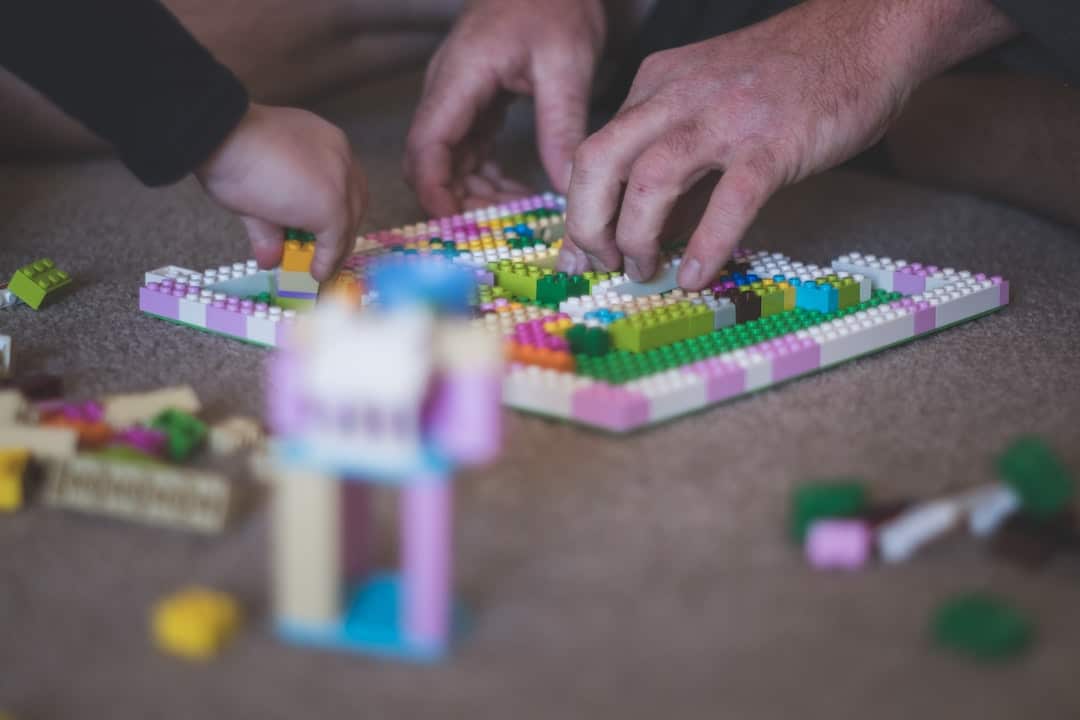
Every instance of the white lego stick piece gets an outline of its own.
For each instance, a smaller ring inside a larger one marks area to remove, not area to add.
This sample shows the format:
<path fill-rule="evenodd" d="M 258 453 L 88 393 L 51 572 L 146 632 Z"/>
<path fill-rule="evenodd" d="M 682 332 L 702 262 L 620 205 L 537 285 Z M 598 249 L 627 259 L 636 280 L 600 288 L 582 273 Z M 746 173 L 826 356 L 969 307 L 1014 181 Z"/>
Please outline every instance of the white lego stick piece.
<path fill-rule="evenodd" d="M 956 525 L 960 516 L 960 506 L 955 500 L 938 500 L 914 508 L 902 514 L 878 530 L 877 542 L 881 558 L 888 563 L 899 563 L 911 557 L 918 549 L 944 534 Z"/>

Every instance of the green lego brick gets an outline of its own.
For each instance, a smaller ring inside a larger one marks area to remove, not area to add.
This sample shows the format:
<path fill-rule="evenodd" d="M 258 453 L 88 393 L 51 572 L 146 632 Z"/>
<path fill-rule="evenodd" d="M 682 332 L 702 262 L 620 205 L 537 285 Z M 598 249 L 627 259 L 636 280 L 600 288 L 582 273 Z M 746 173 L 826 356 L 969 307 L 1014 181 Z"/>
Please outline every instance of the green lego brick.
<path fill-rule="evenodd" d="M 536 299 L 538 303 L 545 304 L 557 304 L 567 299 L 568 295 L 568 279 L 566 273 L 559 272 L 554 274 L 541 277 L 537 282 L 536 287 Z"/>
<path fill-rule="evenodd" d="M 938 644 L 963 653 L 980 660 L 1000 661 L 1019 655 L 1031 645 L 1035 632 L 1033 622 L 1019 611 L 993 595 L 977 592 L 955 596 L 940 606 L 934 614 L 931 625 L 931 633 Z"/>
<path fill-rule="evenodd" d="M 488 268 L 495 276 L 498 285 L 504 288 L 509 295 L 533 301 L 537 300 L 537 287 L 539 280 L 543 277 L 553 274 L 552 270 L 529 265 L 517 261 L 504 260 L 488 264 Z"/>
<path fill-rule="evenodd" d="M 192 456 L 199 448 L 206 439 L 208 432 L 206 424 L 188 413 L 173 408 L 162 412 L 151 422 L 150 427 L 165 433 L 167 437 L 166 453 L 172 462 L 183 462 Z"/>
<path fill-rule="evenodd" d="M 848 277 L 833 283 L 838 292 L 838 309 L 845 309 L 859 304 L 859 286 L 853 278 Z"/>
<path fill-rule="evenodd" d="M 45 301 L 53 298 L 65 287 L 71 284 L 70 276 L 64 271 L 57 268 L 52 260 L 47 258 L 43 258 L 16 270 L 8 285 L 8 290 L 33 309 L 39 309 Z"/>
<path fill-rule="evenodd" d="M 1048 519 L 1065 509 L 1072 500 L 1075 493 L 1075 487 L 1073 479 L 1054 451 L 1040 438 L 1033 436 L 1024 436 L 1015 440 L 997 460 L 998 472 L 1007 484 L 1011 486 L 1020 498 L 1022 511 L 1027 514 L 1042 519 Z"/>
<path fill-rule="evenodd" d="M 767 317 L 780 314 L 784 312 L 784 295 L 780 288 L 773 286 L 766 286 L 754 291 L 761 297 L 761 317 Z"/>
<path fill-rule="evenodd" d="M 801 543 L 805 540 L 806 533 L 814 522 L 821 519 L 856 516 L 866 507 L 866 489 L 856 480 L 839 480 L 826 483 L 814 483 L 801 486 L 793 494 L 790 520 L 791 524 L 790 530 L 794 539 Z"/>

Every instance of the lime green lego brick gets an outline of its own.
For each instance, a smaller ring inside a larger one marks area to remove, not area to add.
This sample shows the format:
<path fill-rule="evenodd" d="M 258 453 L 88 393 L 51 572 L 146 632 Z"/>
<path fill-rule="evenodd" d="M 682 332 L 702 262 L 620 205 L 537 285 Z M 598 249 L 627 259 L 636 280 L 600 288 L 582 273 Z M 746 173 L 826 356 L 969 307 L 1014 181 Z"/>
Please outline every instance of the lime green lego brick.
<path fill-rule="evenodd" d="M 512 296 L 524 298 L 531 301 L 537 301 L 537 284 L 542 277 L 553 274 L 552 270 L 529 265 L 521 262 L 505 260 L 491 263 L 487 267 L 495 274 L 496 283 Z"/>
<path fill-rule="evenodd" d="M 275 297 L 273 304 L 284 309 L 300 311 L 311 310 L 315 305 L 317 300 L 304 298 Z"/>
<path fill-rule="evenodd" d="M 1017 656 L 1030 647 L 1035 634 L 1035 627 L 1031 619 L 996 596 L 986 593 L 975 592 L 955 596 L 944 603 L 934 613 L 931 624 L 931 632 L 935 641 L 940 645 L 984 661 L 1001 661 Z"/>
<path fill-rule="evenodd" d="M 16 270 L 8 285 L 8 290 L 33 309 L 39 309 L 45 301 L 53 298 L 65 287 L 71 284 L 70 276 L 64 271 L 57 268 L 52 260 L 47 258 L 42 258 Z"/>
<path fill-rule="evenodd" d="M 784 312 L 784 296 L 782 291 L 774 286 L 768 287 L 769 286 L 754 290 L 761 298 L 761 317 L 767 317 L 780 314 Z"/>
<path fill-rule="evenodd" d="M 833 283 L 838 292 L 838 308 L 843 309 L 854 306 L 859 304 L 859 286 L 853 278 L 848 277 Z"/>
<path fill-rule="evenodd" d="M 1047 519 L 1061 512 L 1071 503 L 1075 493 L 1074 480 L 1055 452 L 1041 439 L 1035 436 L 1023 436 L 1015 440 L 998 459 L 997 466 L 1000 476 L 1020 497 L 1022 512 L 1041 519 Z"/>

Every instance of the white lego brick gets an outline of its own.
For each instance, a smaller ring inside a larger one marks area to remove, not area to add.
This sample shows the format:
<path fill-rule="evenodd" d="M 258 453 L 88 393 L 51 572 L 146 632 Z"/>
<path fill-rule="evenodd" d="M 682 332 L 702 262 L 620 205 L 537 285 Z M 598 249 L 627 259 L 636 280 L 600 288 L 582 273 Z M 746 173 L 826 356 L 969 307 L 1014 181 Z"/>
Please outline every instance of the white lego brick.
<path fill-rule="evenodd" d="M 746 374 L 745 392 L 750 392 L 772 384 L 772 363 L 767 357 L 759 353 L 745 349 L 739 349 L 731 353 L 719 356 L 723 359 L 733 362 L 743 368 Z"/>
<path fill-rule="evenodd" d="M 936 326 L 940 328 L 991 311 L 999 306 L 1000 296 L 1000 288 L 988 280 L 982 282 L 971 280 L 969 284 L 957 284 L 937 289 L 923 295 L 936 305 Z"/>
<path fill-rule="evenodd" d="M 859 298 L 860 303 L 868 301 L 872 295 L 873 285 L 870 278 L 862 274 L 855 274 L 854 276 L 859 284 L 860 287 Z"/>
<path fill-rule="evenodd" d="M 572 396 L 579 390 L 594 383 L 591 379 L 549 369 L 527 365 L 512 367 L 503 379 L 503 402 L 507 406 L 562 418 L 571 418 Z"/>
<path fill-rule="evenodd" d="M 649 422 L 660 422 L 704 407 L 708 404 L 705 378 L 695 374 L 673 369 L 633 381 L 624 385 L 627 389 L 641 393 L 648 399 L 650 411 Z"/>
<path fill-rule="evenodd" d="M 0 390 L 0 426 L 12 425 L 27 419 L 29 408 L 25 399 L 19 391 L 15 390 Z"/>
<path fill-rule="evenodd" d="M 201 328 L 206 328 L 207 304 L 203 303 L 196 295 L 190 294 L 187 297 L 180 299 L 178 305 L 179 310 L 178 321 Z"/>
<path fill-rule="evenodd" d="M 277 328 L 280 321 L 280 314 L 276 321 L 272 318 L 264 313 L 247 316 L 246 325 L 245 336 L 247 340 L 272 347 L 276 345 L 277 335 Z"/>
<path fill-rule="evenodd" d="M 654 277 L 648 281 L 639 283 L 628 281 L 618 285 L 618 293 L 635 297 L 640 297 L 669 292 L 678 287 L 678 277 L 679 260 L 676 259 L 666 263 L 659 269 Z"/>
<path fill-rule="evenodd" d="M 881 557 L 887 563 L 901 562 L 912 556 L 919 548 L 945 533 L 957 524 L 960 516 L 960 508 L 955 501 L 946 500 L 931 502 L 917 507 L 902 514 L 881 528 L 877 534 L 877 543 Z"/>
<path fill-rule="evenodd" d="M 0 447 L 22 449 L 26 449 L 36 458 L 54 460 L 69 458 L 75 455 L 78 437 L 74 429 L 62 427 L 32 426 L 23 425 L 0 425 Z"/>
<path fill-rule="evenodd" d="M 202 408 L 198 398 L 191 386 L 178 386 L 147 392 L 108 396 L 103 401 L 106 422 L 113 427 L 122 428 L 141 422 L 149 422 L 162 411 L 169 409 L 179 410 L 192 414 L 196 413 Z"/>
<path fill-rule="evenodd" d="M 168 279 L 176 280 L 183 279 L 190 281 L 193 279 L 201 279 L 202 275 L 197 271 L 172 265 L 169 265 L 146 272 L 144 278 L 144 283 L 148 284 L 152 282 L 160 283 Z"/>

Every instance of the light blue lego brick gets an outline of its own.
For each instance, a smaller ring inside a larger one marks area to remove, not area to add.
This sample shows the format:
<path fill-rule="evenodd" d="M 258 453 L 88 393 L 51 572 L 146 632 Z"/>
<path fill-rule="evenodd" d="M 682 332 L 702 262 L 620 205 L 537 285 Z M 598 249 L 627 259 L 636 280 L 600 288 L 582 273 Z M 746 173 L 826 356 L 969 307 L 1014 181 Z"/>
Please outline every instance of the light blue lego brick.
<path fill-rule="evenodd" d="M 356 481 L 393 487 L 401 487 L 416 483 L 416 478 L 428 478 L 423 482 L 442 482 L 451 477 L 454 464 L 432 444 L 424 445 L 417 454 L 413 463 L 408 466 L 386 467 L 365 463 L 347 452 L 340 457 L 329 457 L 326 452 L 313 452 L 303 440 L 278 439 L 271 443 L 271 450 L 278 462 L 288 466 L 299 467 Z"/>
<path fill-rule="evenodd" d="M 404 637 L 400 619 L 402 581 L 398 573 L 377 573 L 353 589 L 344 614 L 337 622 L 321 624 L 302 623 L 282 619 L 276 623 L 277 634 L 286 642 L 385 658 L 419 662 L 435 662 L 444 658 L 448 653 L 453 641 L 463 635 L 467 626 L 467 619 L 463 608 L 456 601 L 452 610 L 451 642 L 437 645 L 419 645 L 411 643 Z"/>
<path fill-rule="evenodd" d="M 230 296 L 241 297 L 257 296 L 263 293 L 273 293 L 273 271 L 259 271 L 259 272 L 241 277 L 214 283 L 207 285 L 202 288 L 217 293 L 223 293 Z"/>
<path fill-rule="evenodd" d="M 294 293 L 317 294 L 319 289 L 319 283 L 308 272 L 295 272 L 279 270 L 276 279 L 276 286 L 279 293 Z"/>
<path fill-rule="evenodd" d="M 661 294 L 669 292 L 678 287 L 678 267 L 674 262 L 661 268 L 653 278 L 646 282 L 637 283 L 633 282 L 624 283 L 616 287 L 616 291 L 621 295 L 629 295 L 635 297 L 643 297 L 655 294 Z"/>

